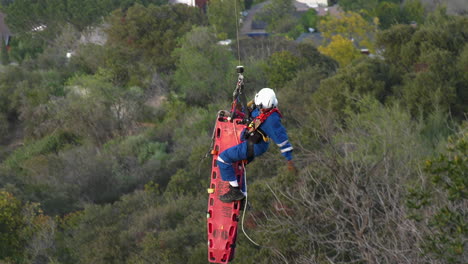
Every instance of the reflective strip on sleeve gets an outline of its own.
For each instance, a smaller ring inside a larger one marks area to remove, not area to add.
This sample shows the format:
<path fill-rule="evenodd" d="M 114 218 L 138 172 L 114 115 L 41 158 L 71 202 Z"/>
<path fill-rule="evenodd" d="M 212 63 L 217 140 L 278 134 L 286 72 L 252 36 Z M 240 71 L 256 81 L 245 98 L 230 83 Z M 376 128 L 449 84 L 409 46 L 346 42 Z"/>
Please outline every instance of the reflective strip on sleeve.
<path fill-rule="evenodd" d="M 284 146 L 288 143 L 288 140 L 285 141 L 279 144 L 277 144 L 279 148 L 280 146 L 280 148 Z"/>
<path fill-rule="evenodd" d="M 287 147 L 289 148 L 282 149 L 281 152 L 282 153 L 289 152 L 287 151 L 292 151 L 293 149 L 293 147 Z"/>

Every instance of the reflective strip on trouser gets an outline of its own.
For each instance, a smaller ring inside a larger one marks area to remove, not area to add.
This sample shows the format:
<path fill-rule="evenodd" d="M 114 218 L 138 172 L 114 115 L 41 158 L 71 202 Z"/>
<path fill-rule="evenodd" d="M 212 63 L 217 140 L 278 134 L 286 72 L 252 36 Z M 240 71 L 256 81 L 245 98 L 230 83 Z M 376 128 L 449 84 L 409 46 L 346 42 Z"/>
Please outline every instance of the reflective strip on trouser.
<path fill-rule="evenodd" d="M 294 150 L 293 149 L 293 147 L 287 147 L 289 148 L 281 149 L 281 153 L 285 153 L 286 152 Z"/>
<path fill-rule="evenodd" d="M 290 141 L 286 140 L 283 142 L 276 145 L 281 148 L 282 147 L 286 145 L 286 144 Z"/>
<path fill-rule="evenodd" d="M 217 162 L 219 162 L 229 165 L 229 163 L 225 162 L 219 155 L 217 158 Z"/>

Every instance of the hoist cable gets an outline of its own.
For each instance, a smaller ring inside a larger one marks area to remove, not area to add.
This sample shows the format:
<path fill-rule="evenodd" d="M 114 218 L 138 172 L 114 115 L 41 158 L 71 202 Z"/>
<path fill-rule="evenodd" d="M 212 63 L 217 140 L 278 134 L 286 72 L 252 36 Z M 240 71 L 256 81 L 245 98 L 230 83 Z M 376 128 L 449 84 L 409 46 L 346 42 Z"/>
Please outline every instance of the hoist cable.
<path fill-rule="evenodd" d="M 241 227 L 242 231 L 245 236 L 250 242 L 256 246 L 261 247 L 261 245 L 254 241 L 246 232 L 244 228 L 244 224 L 245 216 L 247 209 L 248 198 L 247 189 L 247 175 L 245 165 L 242 161 L 242 164 L 244 175 L 245 197 L 243 212 L 241 222 Z M 236 22 L 235 20 L 236 28 L 236 40 L 237 44 L 238 60 L 239 64 L 237 65 L 241 65 L 240 47 L 239 34 L 239 21 L 237 8 L 238 0 L 234 0 L 235 2 L 234 6 L 235 16 Z M 234 126 L 233 125 L 235 131 L 236 128 L 234 124 Z"/>
<path fill-rule="evenodd" d="M 235 17 L 236 21 L 235 20 L 236 30 L 236 38 L 237 42 L 238 60 L 239 64 L 237 65 L 241 65 L 240 49 L 239 34 L 239 21 L 237 8 L 238 0 L 234 0 L 235 2 L 234 9 L 235 13 Z"/>
<path fill-rule="evenodd" d="M 282 259 L 286 262 L 284 263 L 288 263 L 287 259 L 285 257 L 280 251 L 275 248 L 266 246 L 263 246 L 253 240 L 246 232 L 244 228 L 244 224 L 245 216 L 247 209 L 248 200 L 247 187 L 247 175 L 245 165 L 242 161 L 242 165 L 244 173 L 245 198 L 244 205 L 241 222 L 241 228 L 246 238 L 253 244 L 258 247 L 263 248 L 267 248 L 272 250 L 277 254 L 282 257 Z M 235 20 L 236 28 L 236 38 L 237 44 L 238 60 L 239 64 L 237 65 L 241 65 L 240 45 L 239 36 L 239 19 L 238 17 L 239 13 L 237 9 L 238 0 L 234 0 L 235 2 L 234 8 L 235 16 L 236 22 Z M 236 133 L 233 133 L 237 135 L 236 126 L 233 122 L 233 128 L 235 132 Z M 237 141 L 238 145 L 240 143 L 238 138 L 237 137 Z M 243 82 L 243 77 L 242 80 Z"/>

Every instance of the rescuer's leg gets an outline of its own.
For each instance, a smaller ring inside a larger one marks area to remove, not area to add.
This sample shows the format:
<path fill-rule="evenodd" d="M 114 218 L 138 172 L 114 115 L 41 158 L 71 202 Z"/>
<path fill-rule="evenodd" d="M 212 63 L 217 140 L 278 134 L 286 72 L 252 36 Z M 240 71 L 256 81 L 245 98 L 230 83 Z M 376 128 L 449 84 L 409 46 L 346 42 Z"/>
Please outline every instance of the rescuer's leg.
<path fill-rule="evenodd" d="M 244 199 L 245 197 L 241 190 L 232 164 L 238 161 L 245 160 L 247 156 L 246 150 L 247 144 L 244 142 L 228 149 L 224 151 L 218 156 L 217 160 L 217 164 L 219 168 L 221 175 L 222 180 L 229 182 L 229 191 L 225 194 L 219 197 L 221 201 L 227 203 Z"/>

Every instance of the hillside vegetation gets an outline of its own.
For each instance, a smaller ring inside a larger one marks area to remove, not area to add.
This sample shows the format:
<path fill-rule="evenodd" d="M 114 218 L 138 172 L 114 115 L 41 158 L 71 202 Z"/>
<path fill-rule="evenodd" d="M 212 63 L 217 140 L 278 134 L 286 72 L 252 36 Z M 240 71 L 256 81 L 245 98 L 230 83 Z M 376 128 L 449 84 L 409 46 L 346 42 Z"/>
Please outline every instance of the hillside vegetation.
<path fill-rule="evenodd" d="M 14 36 L 8 49 L 2 40 L 0 75 L 0 263 L 79 264 L 207 263 L 206 211 L 211 159 L 206 157 L 217 110 L 229 108 L 236 79 L 235 66 L 244 65 L 248 98 L 265 86 L 276 90 L 284 122 L 294 149 L 294 160 L 299 173 L 288 172 L 286 162 L 273 143 L 267 153 L 248 166 L 249 202 L 244 225 L 247 233 L 263 247 L 257 248 L 239 231 L 234 263 L 466 263 L 468 227 L 468 16 L 448 15 L 443 6 L 432 9 L 415 0 L 329 1 L 342 5 L 342 15 L 320 17 L 313 10 L 297 15 L 290 0 L 272 0 L 258 16 L 268 22 L 269 38 L 253 39 L 241 36 L 237 45 L 233 5 L 239 11 L 259 2 L 245 1 L 223 5 L 223 1 L 211 0 L 206 11 L 181 4 L 169 4 L 164 0 L 84 0 L 0 1 L 1 9 Z M 317 28 L 325 39 L 319 46 L 309 41 L 297 42 L 293 40 L 310 27 Z M 104 32 L 102 42 L 89 42 L 85 37 L 100 30 Z M 218 45 L 218 41 L 227 37 L 234 39 L 231 46 Z M 371 55 L 360 54 L 361 47 L 369 48 Z"/>

